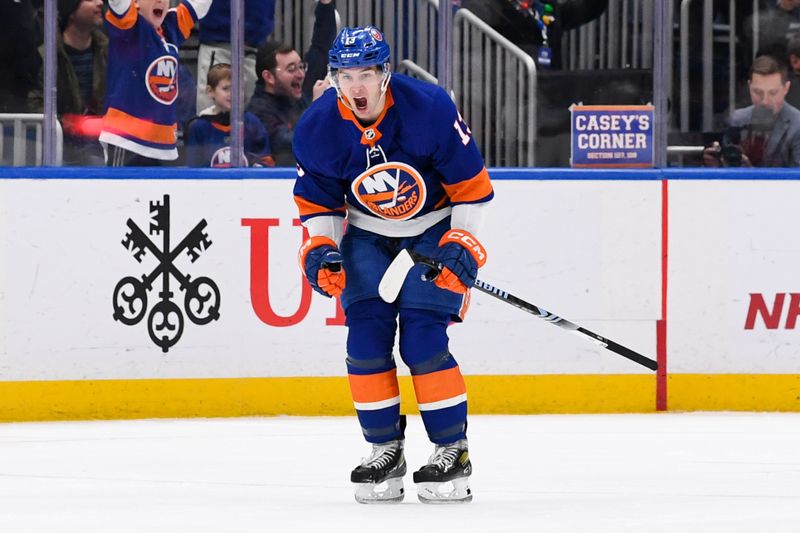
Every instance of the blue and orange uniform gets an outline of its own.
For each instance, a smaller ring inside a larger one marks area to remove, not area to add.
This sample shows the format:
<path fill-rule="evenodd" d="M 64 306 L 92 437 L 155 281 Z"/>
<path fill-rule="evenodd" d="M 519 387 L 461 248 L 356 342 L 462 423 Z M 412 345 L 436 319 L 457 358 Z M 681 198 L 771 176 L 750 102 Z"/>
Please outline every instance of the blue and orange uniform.
<path fill-rule="evenodd" d="M 183 0 L 174 8 L 168 10 L 161 26 L 156 28 L 140 15 L 135 0 L 109 0 L 109 9 L 106 14 L 106 27 L 109 37 L 109 46 L 107 108 L 99 140 L 105 145 L 113 145 L 150 159 L 172 160 L 177 158 L 176 137 L 177 126 L 175 101 L 178 95 L 178 47 L 189 35 L 196 21 L 204 16 L 212 0 Z"/>
<path fill-rule="evenodd" d="M 394 73 L 388 81 L 383 112 L 373 124 L 363 125 L 336 91 L 327 91 L 304 113 L 296 129 L 293 147 L 299 170 L 294 192 L 301 219 L 313 237 L 300 253 L 305 254 L 316 245 L 314 240 L 340 246 L 346 281 L 341 297 L 348 328 L 346 365 L 353 399 L 365 439 L 374 444 L 402 438 L 397 367 L 392 353 L 399 317 L 399 350 L 412 375 L 417 400 L 430 441 L 445 445 L 465 438 L 467 413 L 466 387 L 457 362 L 449 350 L 447 328 L 451 322 L 463 320 L 470 292 L 456 293 L 420 279 L 423 266 L 413 267 L 395 304 L 383 302 L 378 295 L 378 282 L 397 253 L 407 247 L 432 257 L 454 227 L 473 232 L 494 193 L 482 158 L 468 127 L 445 91 L 434 85 Z M 348 224 L 343 236 L 340 229 L 345 216 Z"/>
<path fill-rule="evenodd" d="M 205 110 L 187 126 L 186 135 L 186 165 L 192 167 L 229 168 L 231 163 L 230 152 L 230 112 L 216 112 L 216 108 L 212 107 Z M 240 166 L 275 166 L 270 150 L 269 139 L 265 128 L 259 119 L 251 113 L 245 112 L 243 117 L 244 121 L 244 152 Z"/>

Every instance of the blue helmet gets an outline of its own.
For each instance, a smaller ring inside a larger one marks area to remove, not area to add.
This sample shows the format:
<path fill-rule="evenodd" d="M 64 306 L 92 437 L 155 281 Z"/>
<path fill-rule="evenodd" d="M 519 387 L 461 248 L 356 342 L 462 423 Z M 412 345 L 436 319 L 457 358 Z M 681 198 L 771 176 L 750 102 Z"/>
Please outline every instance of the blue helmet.
<path fill-rule="evenodd" d="M 390 49 L 385 40 L 383 33 L 377 28 L 372 26 L 346 28 L 341 30 L 335 39 L 329 53 L 329 67 L 333 70 L 344 68 L 362 67 L 388 64 L 390 57 Z"/>

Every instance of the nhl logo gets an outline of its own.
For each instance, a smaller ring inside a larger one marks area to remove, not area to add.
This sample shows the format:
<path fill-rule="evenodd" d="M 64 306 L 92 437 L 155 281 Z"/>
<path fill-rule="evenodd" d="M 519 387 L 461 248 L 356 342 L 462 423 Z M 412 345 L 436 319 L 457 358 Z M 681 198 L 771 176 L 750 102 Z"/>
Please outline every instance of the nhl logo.
<path fill-rule="evenodd" d="M 364 131 L 364 137 L 368 140 L 372 140 L 375 138 L 376 134 L 374 130 L 374 129 L 371 128 Z"/>

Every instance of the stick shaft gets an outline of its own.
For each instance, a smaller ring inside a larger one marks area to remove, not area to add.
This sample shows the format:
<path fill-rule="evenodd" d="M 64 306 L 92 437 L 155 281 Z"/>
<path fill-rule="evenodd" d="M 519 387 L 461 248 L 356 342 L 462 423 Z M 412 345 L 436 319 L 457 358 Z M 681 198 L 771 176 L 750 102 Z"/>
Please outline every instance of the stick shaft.
<path fill-rule="evenodd" d="M 659 367 L 657 362 L 633 350 L 577 325 L 572 322 L 539 307 L 479 279 L 473 285 L 479 291 L 496 298 L 546 321 L 568 331 L 584 336 L 589 340 L 613 352 L 654 371 Z M 436 270 L 440 270 L 439 265 L 432 259 L 410 251 L 411 256 L 416 263 L 420 263 Z"/>

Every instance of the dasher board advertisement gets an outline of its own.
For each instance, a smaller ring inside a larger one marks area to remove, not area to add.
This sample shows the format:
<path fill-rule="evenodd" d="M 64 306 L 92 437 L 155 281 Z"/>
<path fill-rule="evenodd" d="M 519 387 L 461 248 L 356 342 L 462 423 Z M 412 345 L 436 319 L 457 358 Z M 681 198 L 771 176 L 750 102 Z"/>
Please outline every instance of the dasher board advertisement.
<path fill-rule="evenodd" d="M 345 376 L 346 332 L 344 313 L 335 301 L 314 293 L 301 276 L 296 254 L 305 237 L 292 196 L 293 180 L 53 180 L 0 180 L 0 255 L 0 312 L 2 316 L 0 380 L 129 379 L 200 377 Z M 502 180 L 495 183 L 496 196 L 480 236 L 490 255 L 481 277 L 638 351 L 653 356 L 655 324 L 660 312 L 660 191 L 658 182 L 547 182 Z M 465 323 L 449 327 L 453 352 L 467 374 L 585 373 L 648 373 L 636 365 L 514 308 L 475 293 Z"/>

